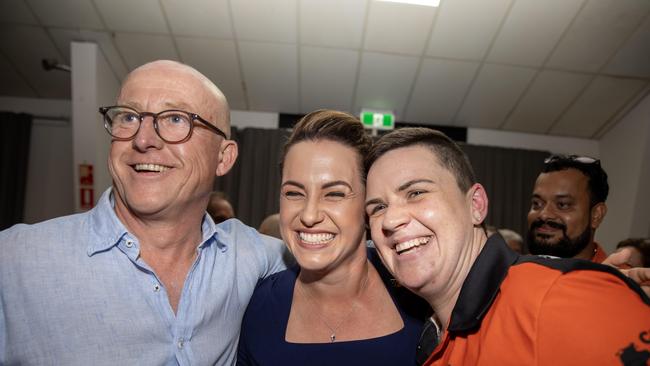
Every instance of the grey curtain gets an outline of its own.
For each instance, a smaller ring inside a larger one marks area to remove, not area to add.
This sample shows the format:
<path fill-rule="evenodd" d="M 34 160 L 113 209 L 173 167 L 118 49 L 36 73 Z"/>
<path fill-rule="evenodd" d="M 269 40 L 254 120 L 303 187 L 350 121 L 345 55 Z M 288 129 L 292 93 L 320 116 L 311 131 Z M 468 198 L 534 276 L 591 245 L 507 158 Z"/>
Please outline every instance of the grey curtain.
<path fill-rule="evenodd" d="M 239 159 L 231 172 L 217 180 L 215 189 L 224 191 L 233 205 L 237 218 L 256 228 L 267 215 L 278 212 L 279 208 L 279 186 L 281 177 L 278 165 L 283 145 L 289 134 L 289 130 L 281 129 L 274 130 L 249 128 L 242 130 L 233 130 L 233 138 L 239 143 Z M 523 236 L 526 231 L 526 216 L 530 203 L 530 196 L 536 178 L 541 170 L 544 158 L 548 156 L 548 152 L 461 144 L 462 149 L 468 154 L 478 179 L 486 188 L 490 202 L 486 223 L 501 228 L 507 228 L 517 231 Z"/>
<path fill-rule="evenodd" d="M 530 200 L 535 181 L 543 166 L 543 161 L 550 153 L 543 151 L 516 149 L 471 145 L 465 144 L 461 146 L 468 156 L 474 168 L 477 179 L 486 189 L 489 200 L 489 210 L 485 223 L 500 228 L 506 228 L 516 231 L 525 238 L 527 227 L 527 213 L 530 207 Z"/>
<path fill-rule="evenodd" d="M 0 230 L 4 229 L 23 221 L 25 194 L 26 187 L 30 140 L 32 124 L 32 117 L 27 114 L 18 114 L 7 112 L 0 112 Z"/>
<path fill-rule="evenodd" d="M 289 135 L 289 131 L 284 129 L 267 129 L 248 128 L 241 130 L 233 130 L 233 138 L 238 142 L 239 150 L 239 156 L 236 163 L 231 172 L 217 180 L 215 188 L 224 192 L 233 206 L 237 218 L 251 226 L 257 228 L 265 217 L 279 211 L 279 189 L 281 177 L 278 164 L 280 160 L 282 148 Z"/>

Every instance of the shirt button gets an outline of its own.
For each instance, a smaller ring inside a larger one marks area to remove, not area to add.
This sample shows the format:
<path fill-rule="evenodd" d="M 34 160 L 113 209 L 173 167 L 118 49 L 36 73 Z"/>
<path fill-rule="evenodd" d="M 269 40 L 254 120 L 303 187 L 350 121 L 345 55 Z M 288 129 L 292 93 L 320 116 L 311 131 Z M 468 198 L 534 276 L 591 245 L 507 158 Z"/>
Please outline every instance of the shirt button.
<path fill-rule="evenodd" d="M 126 243 L 126 247 L 129 248 L 133 247 L 133 241 L 131 240 L 127 240 Z"/>
<path fill-rule="evenodd" d="M 179 349 L 183 349 L 185 340 L 182 338 L 181 337 L 178 341 L 177 345 Z"/>
<path fill-rule="evenodd" d="M 160 286 L 159 284 L 155 284 L 153 290 L 154 288 L 154 292 L 159 292 L 160 290 Z"/>

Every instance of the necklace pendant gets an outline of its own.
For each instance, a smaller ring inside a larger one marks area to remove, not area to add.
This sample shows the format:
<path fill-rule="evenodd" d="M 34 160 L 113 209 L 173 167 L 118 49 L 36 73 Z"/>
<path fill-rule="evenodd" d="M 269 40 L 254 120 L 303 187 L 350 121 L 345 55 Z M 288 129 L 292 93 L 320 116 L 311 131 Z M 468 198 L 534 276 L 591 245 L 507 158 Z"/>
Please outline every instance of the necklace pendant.
<path fill-rule="evenodd" d="M 330 336 L 330 339 L 332 343 L 335 342 L 336 338 L 335 334 L 333 332 Z"/>

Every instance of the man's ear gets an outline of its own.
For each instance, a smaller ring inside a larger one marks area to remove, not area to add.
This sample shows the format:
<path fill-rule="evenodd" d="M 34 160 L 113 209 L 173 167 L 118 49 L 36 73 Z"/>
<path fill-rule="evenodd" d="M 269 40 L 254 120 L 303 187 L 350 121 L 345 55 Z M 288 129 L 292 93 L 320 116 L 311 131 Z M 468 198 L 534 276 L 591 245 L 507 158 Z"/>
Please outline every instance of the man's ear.
<path fill-rule="evenodd" d="M 607 207 L 605 203 L 604 202 L 600 202 L 595 205 L 591 208 L 591 220 L 590 224 L 592 229 L 597 229 L 602 222 L 607 212 Z"/>
<path fill-rule="evenodd" d="M 226 174 L 231 169 L 235 162 L 238 155 L 238 146 L 236 142 L 232 140 L 223 140 L 221 144 L 220 160 L 217 167 L 216 174 L 218 176 L 222 176 Z"/>
<path fill-rule="evenodd" d="M 471 203 L 471 209 L 472 221 L 474 225 L 478 225 L 482 224 L 487 215 L 488 209 L 488 198 L 484 188 L 481 184 L 475 183 L 470 189 L 467 194 L 469 199 Z"/>

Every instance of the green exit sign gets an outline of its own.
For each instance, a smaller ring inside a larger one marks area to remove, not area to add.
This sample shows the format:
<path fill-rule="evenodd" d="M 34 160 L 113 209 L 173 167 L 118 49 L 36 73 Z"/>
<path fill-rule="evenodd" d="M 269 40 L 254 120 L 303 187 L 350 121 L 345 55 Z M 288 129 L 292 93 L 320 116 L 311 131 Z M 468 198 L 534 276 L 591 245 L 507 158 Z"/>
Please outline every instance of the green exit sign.
<path fill-rule="evenodd" d="M 364 110 L 361 114 L 360 118 L 365 128 L 372 129 L 390 130 L 394 129 L 395 119 L 394 114 L 385 112 L 368 111 Z"/>

